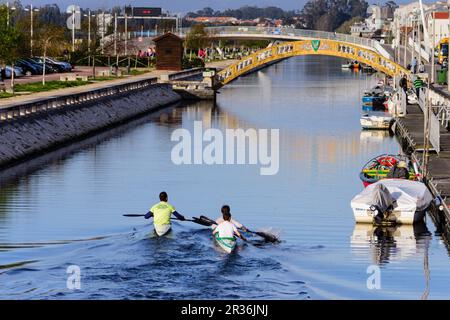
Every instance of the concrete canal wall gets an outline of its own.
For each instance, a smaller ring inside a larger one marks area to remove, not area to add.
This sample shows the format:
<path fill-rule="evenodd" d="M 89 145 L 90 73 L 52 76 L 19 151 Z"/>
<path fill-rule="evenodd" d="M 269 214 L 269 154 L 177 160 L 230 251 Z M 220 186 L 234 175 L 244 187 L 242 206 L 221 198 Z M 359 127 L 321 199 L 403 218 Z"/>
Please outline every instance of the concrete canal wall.
<path fill-rule="evenodd" d="M 138 116 L 177 102 L 182 98 L 173 91 L 170 84 L 157 84 L 157 78 L 143 81 L 130 82 L 66 96 L 54 97 L 24 104 L 7 106 L 0 109 L 0 167 L 12 165 L 20 161 L 47 151 L 51 149 L 87 136 L 101 130 L 126 121 Z"/>

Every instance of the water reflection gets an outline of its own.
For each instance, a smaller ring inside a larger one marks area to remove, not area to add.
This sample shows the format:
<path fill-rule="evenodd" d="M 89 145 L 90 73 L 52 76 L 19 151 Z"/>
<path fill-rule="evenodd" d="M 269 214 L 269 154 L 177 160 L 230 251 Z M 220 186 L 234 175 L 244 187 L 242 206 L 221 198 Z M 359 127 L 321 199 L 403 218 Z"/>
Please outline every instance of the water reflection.
<path fill-rule="evenodd" d="M 351 240 L 351 247 L 354 253 L 358 255 L 365 254 L 369 250 L 371 259 L 374 264 L 381 265 L 386 264 L 390 262 L 406 260 L 410 258 L 416 258 L 418 254 L 423 255 L 427 249 L 429 239 L 431 239 L 431 235 L 425 223 L 421 222 L 413 225 L 381 226 L 375 226 L 371 224 L 355 224 Z"/>

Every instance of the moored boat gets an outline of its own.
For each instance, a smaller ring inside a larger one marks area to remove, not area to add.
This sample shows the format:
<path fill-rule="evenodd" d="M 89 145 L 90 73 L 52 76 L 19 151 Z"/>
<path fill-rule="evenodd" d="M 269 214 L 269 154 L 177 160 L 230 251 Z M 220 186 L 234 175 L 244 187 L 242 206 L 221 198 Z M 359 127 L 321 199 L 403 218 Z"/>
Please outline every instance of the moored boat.
<path fill-rule="evenodd" d="M 366 129 L 385 130 L 389 130 L 393 122 L 393 117 L 391 116 L 375 115 L 364 114 L 360 119 L 361 128 Z"/>
<path fill-rule="evenodd" d="M 216 235 L 214 237 L 216 242 L 225 252 L 230 254 L 231 253 L 233 252 L 236 246 L 236 239 L 233 237 L 219 237 L 218 233 L 216 233 Z"/>
<path fill-rule="evenodd" d="M 369 186 L 351 200 L 351 205 L 356 222 L 360 223 L 395 224 L 412 224 L 418 222 L 423 221 L 425 214 L 433 199 L 432 195 L 424 183 L 402 179 L 384 179 Z"/>
<path fill-rule="evenodd" d="M 356 61 L 352 61 L 354 62 L 349 62 L 345 64 L 343 64 L 340 66 L 344 69 L 361 69 L 361 67 L 362 67 L 360 63 Z"/>
<path fill-rule="evenodd" d="M 384 154 L 376 157 L 368 161 L 363 167 L 360 173 L 360 179 L 362 180 L 364 187 L 366 187 L 382 179 L 385 179 L 392 168 L 401 161 L 405 161 L 407 165 L 409 173 L 409 180 L 416 180 L 417 178 L 414 168 L 412 164 L 406 156 L 400 155 L 394 155 Z"/>

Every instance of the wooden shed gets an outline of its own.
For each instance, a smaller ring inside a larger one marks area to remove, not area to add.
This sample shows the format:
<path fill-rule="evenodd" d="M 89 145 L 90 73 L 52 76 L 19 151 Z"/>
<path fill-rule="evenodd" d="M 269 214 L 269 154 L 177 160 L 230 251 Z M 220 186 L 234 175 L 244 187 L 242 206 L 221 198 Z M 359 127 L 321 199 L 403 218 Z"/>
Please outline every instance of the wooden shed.
<path fill-rule="evenodd" d="M 182 70 L 183 46 L 183 40 L 175 34 L 170 32 L 153 39 L 156 45 L 156 70 L 168 70 L 177 71 Z"/>

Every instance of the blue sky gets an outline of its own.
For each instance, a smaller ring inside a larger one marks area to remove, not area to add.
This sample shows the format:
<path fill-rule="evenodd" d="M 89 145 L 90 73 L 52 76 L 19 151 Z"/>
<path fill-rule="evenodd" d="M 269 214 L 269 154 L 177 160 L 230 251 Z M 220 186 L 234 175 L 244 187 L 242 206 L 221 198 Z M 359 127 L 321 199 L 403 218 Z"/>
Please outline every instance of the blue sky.
<path fill-rule="evenodd" d="M 207 0 L 154 0 L 150 1 L 146 0 L 90 0 L 37 0 L 22 0 L 22 3 L 26 5 L 30 3 L 34 5 L 39 5 L 52 3 L 56 3 L 63 9 L 71 4 L 77 4 L 84 8 L 107 8 L 118 5 L 130 4 L 136 6 L 148 6 L 161 7 L 165 10 L 176 13 L 185 13 L 189 11 L 194 11 L 209 6 L 216 10 L 221 10 L 229 8 L 237 8 L 246 5 L 255 5 L 260 7 L 273 6 L 277 6 L 286 9 L 301 9 L 306 1 L 307 0 L 213 0 L 215 1 Z M 381 2 L 382 3 L 387 1 L 372 1 L 368 0 L 369 4 Z M 413 1 L 404 0 L 396 1 L 398 3 L 405 3 Z M 5 0 L 0 0 L 0 2 L 5 2 Z"/>

